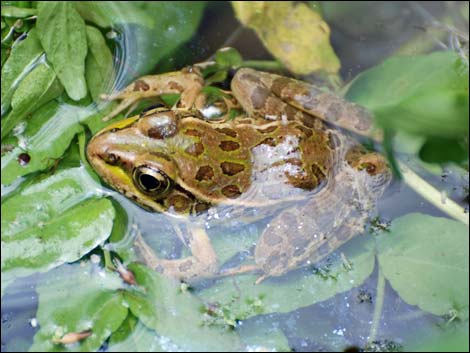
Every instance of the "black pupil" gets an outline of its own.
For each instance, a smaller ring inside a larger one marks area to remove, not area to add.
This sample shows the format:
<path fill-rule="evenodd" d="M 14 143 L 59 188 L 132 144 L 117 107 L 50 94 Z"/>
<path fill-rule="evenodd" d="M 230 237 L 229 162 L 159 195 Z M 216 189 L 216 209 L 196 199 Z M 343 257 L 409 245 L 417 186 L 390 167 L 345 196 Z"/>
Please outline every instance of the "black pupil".
<path fill-rule="evenodd" d="M 141 185 L 147 190 L 155 190 L 159 188 L 160 186 L 160 181 L 158 180 L 154 177 L 148 174 L 141 174 L 139 178 L 140 178 Z"/>

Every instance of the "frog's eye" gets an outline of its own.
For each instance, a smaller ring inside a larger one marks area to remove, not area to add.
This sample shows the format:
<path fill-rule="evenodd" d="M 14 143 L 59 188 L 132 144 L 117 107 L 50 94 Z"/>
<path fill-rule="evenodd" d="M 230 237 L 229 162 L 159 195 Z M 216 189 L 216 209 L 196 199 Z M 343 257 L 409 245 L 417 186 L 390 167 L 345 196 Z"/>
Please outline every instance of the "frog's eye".
<path fill-rule="evenodd" d="M 171 189 L 172 185 L 172 180 L 161 170 L 146 166 L 140 166 L 134 170 L 133 175 L 134 184 L 136 185 L 139 190 L 146 194 L 159 198 L 166 196 Z"/>

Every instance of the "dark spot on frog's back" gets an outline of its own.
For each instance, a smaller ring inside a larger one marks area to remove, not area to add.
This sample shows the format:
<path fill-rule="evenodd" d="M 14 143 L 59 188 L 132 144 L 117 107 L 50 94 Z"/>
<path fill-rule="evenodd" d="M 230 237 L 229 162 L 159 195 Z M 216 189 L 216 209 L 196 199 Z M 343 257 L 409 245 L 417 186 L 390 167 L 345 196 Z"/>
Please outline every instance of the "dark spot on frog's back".
<path fill-rule="evenodd" d="M 237 142 L 228 140 L 226 141 L 221 141 L 219 145 L 220 148 L 224 151 L 234 151 L 239 149 L 240 148 L 240 144 Z"/>
<path fill-rule="evenodd" d="M 235 130 L 228 128 L 215 128 L 216 131 L 231 137 L 237 137 L 237 132 Z"/>
<path fill-rule="evenodd" d="M 154 126 L 147 130 L 147 133 L 148 137 L 156 139 L 162 139 L 173 136 L 177 131 L 176 123 L 172 123 L 159 126 Z"/>
<path fill-rule="evenodd" d="M 184 91 L 184 87 L 179 84 L 176 82 L 173 81 L 168 83 L 168 87 L 172 90 L 175 90 L 179 92 L 183 92 Z"/>
<path fill-rule="evenodd" d="M 145 91 L 149 90 L 150 87 L 145 81 L 141 80 L 137 80 L 136 82 L 135 80 L 133 91 Z"/>
<path fill-rule="evenodd" d="M 274 126 L 270 126 L 266 128 L 260 128 L 256 130 L 263 134 L 271 133 L 278 129 L 278 126 L 276 125 L 272 125 Z"/>
<path fill-rule="evenodd" d="M 270 92 L 269 90 L 264 87 L 258 86 L 253 91 L 251 97 L 250 97 L 254 108 L 256 109 L 260 109 L 261 108 L 265 105 L 267 97 L 269 96 Z"/>
<path fill-rule="evenodd" d="M 245 169 L 244 165 L 236 163 L 230 162 L 222 162 L 220 166 L 224 174 L 227 175 L 232 176 L 237 174 L 241 172 Z"/>
<path fill-rule="evenodd" d="M 195 177 L 197 181 L 207 181 L 211 180 L 214 176 L 214 173 L 213 168 L 207 165 L 205 166 L 201 166 L 198 170 Z"/>
<path fill-rule="evenodd" d="M 202 136 L 202 133 L 199 131 L 195 129 L 187 129 L 184 133 L 189 136 L 193 136 L 200 137 Z"/>
<path fill-rule="evenodd" d="M 224 196 L 228 198 L 236 198 L 240 196 L 241 194 L 241 192 L 238 186 L 234 185 L 228 185 L 223 188 L 222 189 L 221 191 Z"/>
<path fill-rule="evenodd" d="M 185 149 L 185 152 L 193 156 L 197 157 L 203 153 L 204 151 L 204 146 L 203 144 L 198 142 L 191 145 Z"/>
<path fill-rule="evenodd" d="M 276 95 L 280 97 L 283 89 L 287 88 L 288 84 L 292 82 L 292 80 L 288 78 L 284 77 L 281 77 L 274 80 L 271 87 L 271 91 Z"/>
<path fill-rule="evenodd" d="M 240 76 L 240 80 L 247 81 L 249 82 L 258 84 L 262 82 L 260 80 L 257 76 L 250 73 L 244 73 Z"/>

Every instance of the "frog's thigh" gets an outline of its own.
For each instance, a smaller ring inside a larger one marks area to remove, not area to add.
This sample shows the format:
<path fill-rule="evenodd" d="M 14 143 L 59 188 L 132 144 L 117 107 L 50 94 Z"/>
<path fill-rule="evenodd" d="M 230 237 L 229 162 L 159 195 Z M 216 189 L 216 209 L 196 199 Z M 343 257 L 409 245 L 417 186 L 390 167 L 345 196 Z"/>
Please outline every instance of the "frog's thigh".
<path fill-rule="evenodd" d="M 255 261 L 264 270 L 264 277 L 275 276 L 280 276 L 288 271 L 297 267 L 313 257 L 318 260 L 329 254 L 332 250 L 327 237 L 323 236 L 322 231 L 313 219 L 314 215 L 306 215 L 302 216 L 297 213 L 301 210 L 285 210 L 270 222 L 260 238 L 255 249 Z"/>
<path fill-rule="evenodd" d="M 209 277 L 215 274 L 217 270 L 217 258 L 206 232 L 204 228 L 197 226 L 191 225 L 189 229 L 189 234 L 185 237 L 185 241 L 193 255 L 185 258 L 171 260 L 158 258 L 141 237 L 136 240 L 136 245 L 144 260 L 146 265 L 169 277 L 185 280 L 198 277 Z"/>
<path fill-rule="evenodd" d="M 164 74 L 143 76 L 132 83 L 123 90 L 117 93 L 110 95 L 102 95 L 102 99 L 109 100 L 121 100 L 120 104 L 109 114 L 102 120 L 108 120 L 118 114 L 125 109 L 142 99 L 146 98 L 157 97 L 164 94 L 181 94 L 180 101 L 181 108 L 191 108 L 200 93 L 203 86 L 203 79 L 198 71 L 181 70 L 183 71 L 172 72 Z"/>

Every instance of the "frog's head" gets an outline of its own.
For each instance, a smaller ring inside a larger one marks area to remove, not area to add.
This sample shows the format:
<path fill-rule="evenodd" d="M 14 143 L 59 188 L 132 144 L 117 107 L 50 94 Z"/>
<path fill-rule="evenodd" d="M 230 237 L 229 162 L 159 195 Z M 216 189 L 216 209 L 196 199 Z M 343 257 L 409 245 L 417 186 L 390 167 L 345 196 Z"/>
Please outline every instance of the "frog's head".
<path fill-rule="evenodd" d="M 178 151 L 192 142 L 178 137 L 178 117 L 176 112 L 156 110 L 147 112 L 141 117 L 137 116 L 120 121 L 107 127 L 94 136 L 87 147 L 87 155 L 91 164 L 98 174 L 113 188 L 144 207 L 159 212 L 168 212 L 174 214 L 185 214 L 198 212 L 207 207 L 207 203 L 199 201 L 196 197 L 181 186 L 180 170 L 177 159 L 173 158 Z"/>

